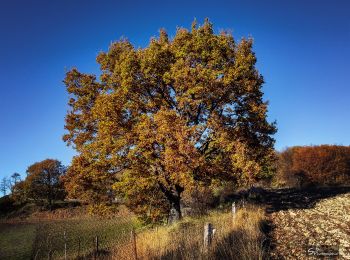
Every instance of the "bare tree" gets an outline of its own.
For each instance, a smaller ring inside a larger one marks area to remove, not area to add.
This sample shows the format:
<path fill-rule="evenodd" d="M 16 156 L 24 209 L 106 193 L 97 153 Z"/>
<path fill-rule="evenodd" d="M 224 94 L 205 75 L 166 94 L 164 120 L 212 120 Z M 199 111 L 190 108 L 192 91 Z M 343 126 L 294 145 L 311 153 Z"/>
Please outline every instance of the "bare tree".
<path fill-rule="evenodd" d="M 12 191 L 13 187 L 20 181 L 21 181 L 21 177 L 19 173 L 16 172 L 14 173 L 10 176 L 11 178 L 9 182 L 11 191 Z"/>
<path fill-rule="evenodd" d="M 6 196 L 7 195 L 7 191 L 9 187 L 9 181 L 7 177 L 3 177 L 0 183 L 0 190 L 3 194 L 3 196 Z"/>

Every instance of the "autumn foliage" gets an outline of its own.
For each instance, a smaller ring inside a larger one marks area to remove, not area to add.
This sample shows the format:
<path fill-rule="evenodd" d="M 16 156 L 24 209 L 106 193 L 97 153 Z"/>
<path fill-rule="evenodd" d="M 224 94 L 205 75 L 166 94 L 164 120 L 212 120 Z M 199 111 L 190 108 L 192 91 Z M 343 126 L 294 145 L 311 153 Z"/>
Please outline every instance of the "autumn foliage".
<path fill-rule="evenodd" d="M 313 185 L 346 185 L 350 184 L 350 146 L 326 145 L 321 145 L 319 146 L 298 146 L 289 148 L 279 154 L 277 178 L 279 183 L 289 186 L 296 186 L 303 187 Z"/>
<path fill-rule="evenodd" d="M 60 161 L 52 159 L 47 159 L 40 162 L 35 163 L 28 167 L 27 172 L 27 177 L 22 181 L 20 181 L 14 185 L 11 196 L 15 201 L 20 203 L 23 202 L 33 201 L 41 204 L 45 204 L 51 207 L 55 200 L 60 200 L 64 199 L 66 193 L 61 178 L 65 173 L 65 168 Z"/>
<path fill-rule="evenodd" d="M 263 79 L 255 67 L 256 58 L 252 48 L 252 39 L 242 39 L 239 43 L 235 42 L 231 34 L 225 32 L 215 34 L 211 23 L 207 19 L 201 27 L 194 22 L 191 31 L 180 27 L 172 40 L 162 29 L 158 38 L 152 38 L 147 47 L 137 49 L 128 41 L 124 39 L 112 44 L 107 52 L 102 52 L 96 57 L 102 71 L 98 80 L 94 75 L 81 73 L 75 68 L 68 72 L 64 81 L 68 92 L 71 96 L 69 102 L 70 110 L 66 117 L 67 134 L 63 138 L 79 152 L 74 158 L 65 178 L 65 185 L 70 197 L 80 198 L 92 202 L 111 201 L 116 195 L 121 198 L 136 212 L 154 220 L 167 213 L 172 206 L 181 217 L 180 205 L 183 193 L 194 190 L 200 186 L 223 182 L 231 182 L 237 185 L 245 184 L 271 176 L 275 125 L 266 122 L 267 103 L 263 101 L 263 94 L 261 90 Z"/>

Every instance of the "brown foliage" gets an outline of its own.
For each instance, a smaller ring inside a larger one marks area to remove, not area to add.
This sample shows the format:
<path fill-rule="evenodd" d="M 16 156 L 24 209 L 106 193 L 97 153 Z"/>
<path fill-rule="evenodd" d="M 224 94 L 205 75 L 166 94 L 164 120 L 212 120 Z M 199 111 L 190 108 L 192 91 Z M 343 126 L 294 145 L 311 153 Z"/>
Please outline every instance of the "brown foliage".
<path fill-rule="evenodd" d="M 297 186 L 320 185 L 345 185 L 350 184 L 350 146 L 326 145 L 321 145 L 319 146 L 300 146 L 289 148 L 279 154 L 278 166 L 277 181 L 287 186 Z"/>
<path fill-rule="evenodd" d="M 215 34 L 211 23 L 207 19 L 202 26 L 198 27 L 194 24 L 191 31 L 180 27 L 173 39 L 169 39 L 165 31 L 161 31 L 158 39 L 152 38 L 148 47 L 137 49 L 125 39 L 112 44 L 107 52 L 100 53 L 97 58 L 102 73 L 99 81 L 94 75 L 84 74 L 74 69 L 68 72 L 64 81 L 71 98 L 69 102 L 71 109 L 67 115 L 65 128 L 69 131 L 63 138 L 69 144 L 74 145 L 78 153 L 68 171 L 65 186 L 71 197 L 87 199 L 94 202 L 106 200 L 113 190 L 125 199 L 127 204 L 136 211 L 146 213 L 158 210 L 160 214 L 172 207 L 179 211 L 182 194 L 185 190 L 193 188 L 198 180 L 209 184 L 214 180 L 227 180 L 242 184 L 254 181 L 271 175 L 271 164 L 273 149 L 275 126 L 266 121 L 267 103 L 263 101 L 261 88 L 264 80 L 255 67 L 256 58 L 252 48 L 252 39 L 244 39 L 237 44 L 229 33 Z"/>
<path fill-rule="evenodd" d="M 44 201 L 51 207 L 54 200 L 62 199 L 65 197 L 65 193 L 61 179 L 65 172 L 65 168 L 60 161 L 52 159 L 47 159 L 40 162 L 35 163 L 27 168 L 27 175 L 26 179 L 17 183 L 13 188 L 12 196 L 16 202 L 22 202 L 30 200 L 34 200 L 36 202 L 40 202 Z"/>

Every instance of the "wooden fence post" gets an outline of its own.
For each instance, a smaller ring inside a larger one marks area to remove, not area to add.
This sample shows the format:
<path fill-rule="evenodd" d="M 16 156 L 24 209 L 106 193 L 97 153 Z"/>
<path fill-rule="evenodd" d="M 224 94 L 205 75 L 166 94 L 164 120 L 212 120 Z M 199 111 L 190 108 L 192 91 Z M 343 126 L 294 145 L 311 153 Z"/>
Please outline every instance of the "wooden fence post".
<path fill-rule="evenodd" d="M 236 202 L 233 202 L 232 205 L 231 214 L 232 212 L 232 224 L 233 226 L 235 221 L 236 215 Z"/>
<path fill-rule="evenodd" d="M 232 204 L 232 216 L 234 217 L 236 214 L 236 204 L 234 201 Z"/>
<path fill-rule="evenodd" d="M 98 236 L 95 236 L 94 241 L 94 250 L 95 248 L 94 253 L 94 258 L 96 259 L 99 252 L 99 240 Z"/>
<path fill-rule="evenodd" d="M 243 197 L 242 202 L 242 208 L 245 208 L 246 207 L 245 203 L 246 205 L 245 200 Z"/>
<path fill-rule="evenodd" d="M 204 227 L 204 252 L 207 253 L 212 242 L 213 234 L 213 227 L 211 223 L 206 223 Z"/>
<path fill-rule="evenodd" d="M 81 240 L 79 236 L 78 238 L 78 260 L 80 257 L 81 244 Z"/>
<path fill-rule="evenodd" d="M 63 236 L 64 234 L 64 259 L 67 260 L 67 241 L 66 232 L 65 230 Z"/>
<path fill-rule="evenodd" d="M 47 243 L 49 248 L 48 255 L 48 260 L 51 260 L 52 259 L 53 251 L 54 251 L 52 243 L 52 238 L 49 236 L 51 235 L 49 232 L 47 239 Z"/>
<path fill-rule="evenodd" d="M 136 234 L 134 228 L 131 231 L 131 238 L 132 248 L 134 256 L 134 259 L 137 260 L 138 258 L 137 251 L 136 238 Z"/>

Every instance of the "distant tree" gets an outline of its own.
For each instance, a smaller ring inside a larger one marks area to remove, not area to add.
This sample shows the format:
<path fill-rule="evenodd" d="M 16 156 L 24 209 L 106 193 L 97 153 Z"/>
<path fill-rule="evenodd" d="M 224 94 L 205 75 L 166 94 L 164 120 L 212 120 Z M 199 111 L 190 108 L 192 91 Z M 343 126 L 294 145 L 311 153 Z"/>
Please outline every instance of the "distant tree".
<path fill-rule="evenodd" d="M 171 41 L 163 29 L 158 39 L 152 39 L 149 45 L 142 49 L 136 49 L 125 39 L 111 45 L 109 51 L 100 53 L 97 58 L 102 73 L 99 82 L 94 75 L 82 74 L 76 68 L 68 72 L 64 81 L 71 98 L 69 102 L 71 109 L 67 115 L 65 128 L 69 131 L 63 139 L 76 148 L 78 155 L 74 158 L 66 176 L 66 187 L 70 195 L 83 198 L 106 199 L 108 193 L 112 188 L 125 199 L 127 204 L 136 211 L 149 216 L 155 212 L 163 214 L 173 207 L 181 218 L 180 204 L 184 190 L 192 190 L 197 182 L 210 184 L 213 180 L 230 181 L 242 185 L 270 176 L 272 167 L 275 125 L 267 122 L 267 102 L 263 102 L 263 93 L 261 89 L 264 81 L 255 66 L 256 58 L 252 48 L 252 39 L 244 39 L 237 44 L 230 33 L 215 34 L 211 23 L 207 20 L 200 28 L 194 23 L 191 31 L 179 28 Z"/>
<path fill-rule="evenodd" d="M 6 196 L 7 194 L 7 192 L 9 188 L 9 181 L 7 177 L 3 177 L 1 180 L 0 185 L 0 191 L 2 192 L 3 196 Z"/>
<path fill-rule="evenodd" d="M 23 184 L 19 185 L 20 183 L 16 184 L 24 188 L 24 193 L 27 197 L 36 201 L 40 201 L 45 200 L 50 207 L 52 206 L 54 200 L 63 199 L 65 195 L 65 192 L 62 183 L 60 179 L 65 173 L 65 168 L 60 161 L 52 159 L 47 159 L 40 162 L 35 163 L 27 168 L 27 176 Z"/>
<path fill-rule="evenodd" d="M 16 172 L 12 174 L 11 177 L 11 181 L 13 185 L 15 185 L 21 180 L 20 175 L 20 174 Z"/>
<path fill-rule="evenodd" d="M 293 162 L 293 148 L 289 148 L 284 151 L 279 153 L 278 152 L 277 159 L 278 157 L 277 164 L 277 174 L 273 177 L 275 178 L 275 182 L 280 186 L 288 186 L 292 187 L 299 186 L 299 181 L 296 175 L 292 172 Z"/>
<path fill-rule="evenodd" d="M 17 182 L 16 184 L 12 186 L 11 198 L 18 204 L 24 203 L 28 201 L 30 198 L 28 192 L 29 194 L 29 183 L 24 180 Z"/>
<path fill-rule="evenodd" d="M 16 173 L 13 173 L 10 177 L 8 181 L 8 185 L 11 192 L 13 191 L 13 187 L 20 181 L 20 174 L 15 172 Z"/>

